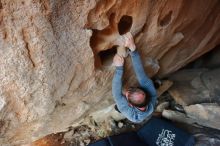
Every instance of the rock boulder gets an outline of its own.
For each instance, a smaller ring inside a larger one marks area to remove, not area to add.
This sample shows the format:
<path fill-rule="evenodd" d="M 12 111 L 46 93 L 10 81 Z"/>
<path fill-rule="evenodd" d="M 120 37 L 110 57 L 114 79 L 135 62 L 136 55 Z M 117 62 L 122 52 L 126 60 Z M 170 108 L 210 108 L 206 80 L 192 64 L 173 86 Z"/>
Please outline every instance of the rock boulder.
<path fill-rule="evenodd" d="M 151 71 L 151 68 L 145 59 L 150 58 L 159 64 L 160 68 L 157 75 L 164 76 L 175 71 L 215 47 L 220 43 L 220 0 L 204 1 L 197 0 L 193 1 L 175 0 L 164 1 L 142 0 L 25 0 L 0 0 L 0 94 L 0 143 L 5 146 L 8 145 L 18 145 L 27 143 L 33 141 L 51 133 L 55 133 L 66 129 L 78 120 L 88 115 L 91 110 L 107 97 L 111 97 L 111 81 L 114 70 L 111 66 L 111 61 L 115 51 L 115 41 L 116 37 L 130 30 L 135 37 L 138 50 L 141 54 L 146 70 Z M 126 59 L 126 84 L 131 83 L 135 83 L 134 76 L 131 66 L 130 59 Z M 154 71 L 151 76 L 156 75 Z"/>

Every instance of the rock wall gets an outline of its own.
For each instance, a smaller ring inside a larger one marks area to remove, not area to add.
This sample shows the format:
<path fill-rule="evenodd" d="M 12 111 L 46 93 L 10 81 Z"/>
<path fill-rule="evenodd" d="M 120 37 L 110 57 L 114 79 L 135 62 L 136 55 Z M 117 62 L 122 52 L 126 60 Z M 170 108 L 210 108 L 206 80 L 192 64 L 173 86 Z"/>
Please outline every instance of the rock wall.
<path fill-rule="evenodd" d="M 178 0 L 180 1 L 170 0 L 158 1 L 146 0 L 38 0 L 0 0 L 0 81 L 0 143 L 3 145 L 17 145 L 30 142 L 48 134 L 65 130 L 77 120 L 84 117 L 101 101 L 107 97 L 111 97 L 111 81 L 114 69 L 111 65 L 111 61 L 115 51 L 116 37 L 130 30 L 135 37 L 139 52 L 140 52 L 147 71 L 151 76 L 155 75 L 164 76 L 175 71 L 215 47 L 220 43 L 220 3 L 218 0 L 206 1 L 196 0 L 192 1 Z M 129 57 L 126 61 L 126 84 L 134 84 L 134 76 L 131 66 Z M 159 62 L 160 69 L 154 67 Z M 152 64 L 147 63 L 150 57 Z"/>

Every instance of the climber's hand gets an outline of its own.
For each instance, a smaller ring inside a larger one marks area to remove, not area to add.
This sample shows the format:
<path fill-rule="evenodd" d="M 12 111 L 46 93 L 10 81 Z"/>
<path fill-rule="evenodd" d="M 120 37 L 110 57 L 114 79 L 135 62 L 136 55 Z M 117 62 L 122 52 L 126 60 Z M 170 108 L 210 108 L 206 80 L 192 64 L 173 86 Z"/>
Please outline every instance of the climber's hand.
<path fill-rule="evenodd" d="M 116 54 L 113 59 L 113 65 L 117 67 L 123 66 L 124 64 L 124 58 L 117 54 Z"/>
<path fill-rule="evenodd" d="M 136 49 L 136 45 L 135 45 L 133 37 L 131 33 L 129 32 L 124 35 L 123 36 L 124 42 L 124 46 L 129 48 L 131 51 L 135 51 Z"/>

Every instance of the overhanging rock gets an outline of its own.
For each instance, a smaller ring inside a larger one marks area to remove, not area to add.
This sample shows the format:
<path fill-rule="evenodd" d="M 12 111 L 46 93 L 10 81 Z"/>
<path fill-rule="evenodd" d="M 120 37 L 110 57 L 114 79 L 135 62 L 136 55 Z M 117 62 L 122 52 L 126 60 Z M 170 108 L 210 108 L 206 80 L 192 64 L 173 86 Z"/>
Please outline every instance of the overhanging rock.
<path fill-rule="evenodd" d="M 115 43 L 115 39 L 120 33 L 124 33 L 130 31 L 135 35 L 137 47 L 141 54 L 144 63 L 148 57 L 158 61 L 160 67 L 158 75 L 163 76 L 175 71 L 201 55 L 209 51 L 220 43 L 220 4 L 219 0 L 206 1 L 194 1 L 174 0 L 164 1 L 142 0 L 83 0 L 79 1 L 75 0 L 9 0 L 11 1 L 1 0 L 0 3 L 0 75 L 0 99 L 1 103 L 0 120 L 0 143 L 4 145 L 11 145 L 31 142 L 48 134 L 61 131 L 72 125 L 75 121 L 86 116 L 89 110 L 108 97 L 111 99 L 111 81 L 114 69 L 111 67 L 109 62 L 113 56 L 112 51 L 106 51 L 114 47 Z M 129 59 L 126 59 L 126 83 L 134 83 L 134 76 Z M 103 61 L 107 62 L 106 66 L 102 69 Z M 147 70 L 150 72 L 150 66 L 145 64 Z"/>

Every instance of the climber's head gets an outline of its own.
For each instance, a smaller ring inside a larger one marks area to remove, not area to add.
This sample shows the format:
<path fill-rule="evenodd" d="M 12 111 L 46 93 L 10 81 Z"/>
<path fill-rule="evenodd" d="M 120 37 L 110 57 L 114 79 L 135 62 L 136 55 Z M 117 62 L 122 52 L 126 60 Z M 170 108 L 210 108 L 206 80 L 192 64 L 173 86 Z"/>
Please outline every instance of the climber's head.
<path fill-rule="evenodd" d="M 136 107 L 139 108 L 144 108 L 148 105 L 150 97 L 148 93 L 144 92 L 141 88 L 135 87 L 131 87 L 129 88 L 125 91 L 125 95 L 127 99 L 131 105 Z"/>

